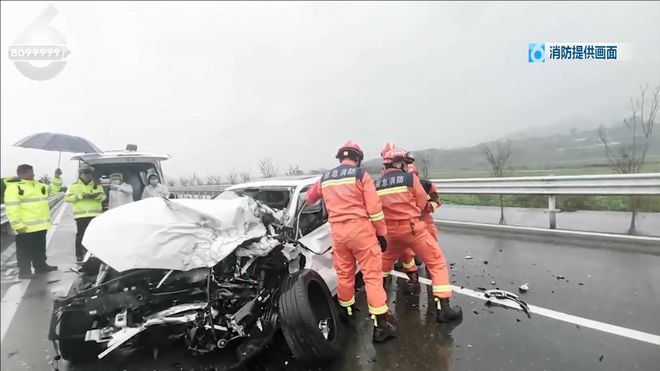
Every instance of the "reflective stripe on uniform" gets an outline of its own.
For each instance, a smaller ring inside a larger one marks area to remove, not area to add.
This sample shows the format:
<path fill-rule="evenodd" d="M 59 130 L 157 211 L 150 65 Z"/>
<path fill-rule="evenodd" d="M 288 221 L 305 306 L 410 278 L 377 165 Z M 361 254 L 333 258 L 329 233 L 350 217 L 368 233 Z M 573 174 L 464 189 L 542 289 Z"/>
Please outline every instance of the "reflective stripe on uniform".
<path fill-rule="evenodd" d="M 349 178 L 338 179 L 330 180 L 326 180 L 321 183 L 321 187 L 324 188 L 330 186 L 334 186 L 348 184 L 355 184 L 357 178 L 353 177 L 349 177 Z"/>
<path fill-rule="evenodd" d="M 438 203 L 434 202 L 430 202 L 431 205 L 433 210 L 434 210 L 439 206 Z"/>
<path fill-rule="evenodd" d="M 41 224 L 50 223 L 50 219 L 44 219 L 40 220 L 33 221 L 27 222 L 25 222 L 24 225 L 29 226 L 37 225 Z"/>
<path fill-rule="evenodd" d="M 7 202 L 6 201 L 5 206 L 12 206 L 29 203 L 44 201 L 48 201 L 48 197 L 42 197 L 40 198 L 33 198 L 23 199 L 16 201 Z"/>
<path fill-rule="evenodd" d="M 383 220 L 384 218 L 384 214 L 381 210 L 380 212 L 373 214 L 370 215 L 369 218 L 370 221 L 376 221 Z"/>
<path fill-rule="evenodd" d="M 383 272 L 383 276 L 384 278 L 389 276 L 390 274 L 390 272 Z"/>
<path fill-rule="evenodd" d="M 380 307 L 373 307 L 369 306 L 369 313 L 373 315 L 379 315 L 384 314 L 388 312 L 388 307 L 386 304 Z"/>
<path fill-rule="evenodd" d="M 349 301 L 345 301 L 339 300 L 338 301 L 340 305 L 340 306 L 344 307 L 348 307 L 354 305 L 355 301 L 355 297 L 352 297 Z"/>
<path fill-rule="evenodd" d="M 409 191 L 407 186 L 398 186 L 400 187 L 387 188 L 381 189 L 376 192 L 379 196 L 391 194 L 396 193 L 401 193 Z"/>
<path fill-rule="evenodd" d="M 449 285 L 434 285 L 433 287 L 433 291 L 434 293 L 439 292 L 451 292 L 451 286 Z"/>
<path fill-rule="evenodd" d="M 410 262 L 406 263 L 404 261 L 402 265 L 404 269 L 409 269 L 416 265 L 415 264 L 414 257 Z"/>
<path fill-rule="evenodd" d="M 100 209 L 93 209 L 91 210 L 85 210 L 75 211 L 74 210 L 73 215 L 90 214 L 99 214 L 103 211 Z"/>

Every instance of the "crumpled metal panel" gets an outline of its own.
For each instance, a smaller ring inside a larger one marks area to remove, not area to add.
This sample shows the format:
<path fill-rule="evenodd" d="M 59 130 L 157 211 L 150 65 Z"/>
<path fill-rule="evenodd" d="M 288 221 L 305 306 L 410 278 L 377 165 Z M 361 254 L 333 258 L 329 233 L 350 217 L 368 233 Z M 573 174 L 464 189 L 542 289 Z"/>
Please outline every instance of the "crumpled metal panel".
<path fill-rule="evenodd" d="M 197 268 L 214 266 L 231 253 L 242 243 L 248 240 L 261 237 L 266 234 L 266 229 L 261 220 L 262 210 L 254 200 L 247 197 L 228 200 L 170 200 L 162 198 L 150 198 L 125 205 L 108 211 L 93 219 L 85 233 L 83 244 L 90 252 L 115 270 L 121 272 L 132 269 L 171 269 L 184 271 Z"/>

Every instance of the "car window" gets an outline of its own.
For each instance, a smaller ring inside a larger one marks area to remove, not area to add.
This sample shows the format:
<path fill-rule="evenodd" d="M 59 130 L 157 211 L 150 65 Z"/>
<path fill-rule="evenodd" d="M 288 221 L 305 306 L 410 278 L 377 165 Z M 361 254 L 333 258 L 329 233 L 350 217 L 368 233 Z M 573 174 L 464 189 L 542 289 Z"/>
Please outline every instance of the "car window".
<path fill-rule="evenodd" d="M 93 164 L 95 169 L 94 178 L 97 182 L 103 178 L 107 179 L 113 173 L 120 173 L 124 176 L 124 181 L 133 187 L 133 198 L 135 201 L 140 200 L 144 188 L 148 183 L 146 179 L 147 174 L 154 173 L 158 174 L 158 172 L 155 164 L 151 163 L 106 163 L 102 164 Z"/>
<path fill-rule="evenodd" d="M 232 199 L 237 197 L 246 196 L 257 200 L 273 209 L 280 210 L 287 208 L 289 205 L 293 191 L 293 187 L 288 187 L 284 188 L 250 188 L 238 189 L 226 191 L 216 196 L 216 199 Z"/>
<path fill-rule="evenodd" d="M 328 215 L 322 199 L 311 205 L 304 205 L 304 209 L 300 210 L 303 206 L 306 192 L 309 190 L 310 186 L 305 186 L 299 194 L 296 215 L 300 212 L 299 224 L 299 228 L 303 236 L 316 229 L 327 222 Z"/>

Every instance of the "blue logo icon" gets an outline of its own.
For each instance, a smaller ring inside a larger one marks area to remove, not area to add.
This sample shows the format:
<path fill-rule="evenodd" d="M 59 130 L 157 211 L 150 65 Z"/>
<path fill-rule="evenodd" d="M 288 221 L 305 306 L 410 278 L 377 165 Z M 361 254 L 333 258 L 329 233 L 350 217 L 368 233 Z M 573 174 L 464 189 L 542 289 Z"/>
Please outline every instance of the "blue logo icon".
<path fill-rule="evenodd" d="M 528 43 L 528 63 L 545 63 L 545 43 Z"/>

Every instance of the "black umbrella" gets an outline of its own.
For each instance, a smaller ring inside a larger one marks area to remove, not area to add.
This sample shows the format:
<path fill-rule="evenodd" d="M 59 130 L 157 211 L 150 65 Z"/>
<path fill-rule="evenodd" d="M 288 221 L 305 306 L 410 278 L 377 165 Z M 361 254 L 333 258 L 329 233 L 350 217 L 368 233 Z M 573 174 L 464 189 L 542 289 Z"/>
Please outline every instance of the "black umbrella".
<path fill-rule="evenodd" d="M 49 151 L 59 151 L 58 168 L 60 168 L 61 152 L 84 153 L 101 153 L 102 151 L 95 145 L 86 139 L 76 136 L 54 133 L 38 133 L 29 136 L 15 143 L 14 146 L 26 148 L 31 148 Z"/>

